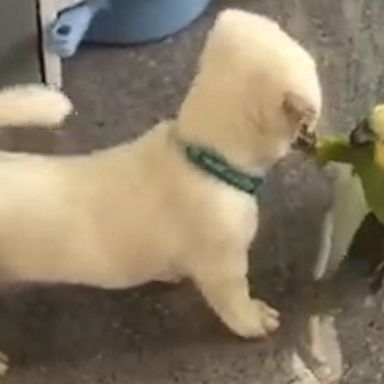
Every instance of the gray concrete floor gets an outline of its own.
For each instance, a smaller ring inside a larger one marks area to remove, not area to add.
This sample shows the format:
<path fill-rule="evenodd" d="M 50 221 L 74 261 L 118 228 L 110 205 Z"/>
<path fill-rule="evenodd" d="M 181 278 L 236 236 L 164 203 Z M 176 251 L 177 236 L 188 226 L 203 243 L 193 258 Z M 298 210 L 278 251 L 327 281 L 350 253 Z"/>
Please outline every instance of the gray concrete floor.
<path fill-rule="evenodd" d="M 245 342 L 228 333 L 207 308 L 197 293 L 189 285 L 173 286 L 155 285 L 129 291 L 109 292 L 77 287 L 33 288 L 12 290 L 1 296 L 0 342 L 3 349 L 9 352 L 13 363 L 11 371 L 3 382 L 10 384 L 91 384 L 134 383 L 141 384 L 268 383 L 285 384 L 298 382 L 290 368 L 289 357 L 306 314 L 303 302 L 304 277 L 314 261 L 318 244 L 319 219 L 327 201 L 327 186 L 323 178 L 306 164 L 291 158 L 279 167 L 268 182 L 263 201 L 263 224 L 252 254 L 252 279 L 258 291 L 283 310 L 284 325 L 278 334 L 262 342 Z M 281 21 L 285 27 L 311 50 L 318 61 L 324 86 L 326 103 L 323 124 L 324 129 L 348 130 L 369 105 L 384 96 L 383 78 L 384 36 L 384 5 L 381 0 L 218 0 L 204 16 L 185 31 L 160 43 L 141 47 L 86 47 L 65 64 L 65 86 L 77 106 L 79 113 L 67 130 L 58 136 L 51 136 L 43 132 L 14 134 L 2 143 L 8 148 L 50 152 L 83 152 L 131 139 L 150 127 L 156 121 L 175 113 L 192 77 L 198 53 L 206 32 L 219 8 L 234 6 L 270 15 Z M 338 311 L 336 323 L 345 360 L 343 383 L 354 384 L 383 383 L 384 345 L 383 329 L 384 323 L 376 307 L 364 308 L 360 305 L 346 305 Z M 287 287 L 282 271 L 294 277 L 292 287 L 281 294 L 281 287 Z"/>

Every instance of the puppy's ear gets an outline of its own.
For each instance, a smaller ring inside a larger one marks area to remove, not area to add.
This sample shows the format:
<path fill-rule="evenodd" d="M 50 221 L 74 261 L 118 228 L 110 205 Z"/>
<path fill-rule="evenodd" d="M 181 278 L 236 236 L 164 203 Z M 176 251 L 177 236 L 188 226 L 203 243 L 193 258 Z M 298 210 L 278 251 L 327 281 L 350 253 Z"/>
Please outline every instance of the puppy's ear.
<path fill-rule="evenodd" d="M 291 92 L 286 92 L 284 95 L 282 107 L 285 114 L 288 120 L 289 125 L 292 127 L 292 131 L 297 132 L 298 130 L 305 129 L 312 125 L 316 117 L 316 112 L 315 108 L 310 101 L 306 99 L 302 96 L 298 94 Z"/>

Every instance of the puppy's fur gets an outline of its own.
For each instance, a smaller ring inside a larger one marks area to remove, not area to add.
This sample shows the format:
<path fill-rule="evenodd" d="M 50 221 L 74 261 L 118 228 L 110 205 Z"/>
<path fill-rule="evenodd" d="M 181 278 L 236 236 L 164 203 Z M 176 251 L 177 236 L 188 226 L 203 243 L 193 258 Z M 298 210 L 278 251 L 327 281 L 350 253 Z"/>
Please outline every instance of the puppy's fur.
<path fill-rule="evenodd" d="M 264 17 L 236 10 L 228 10 L 220 14 L 209 37 L 201 59 L 200 70 L 176 120 L 162 123 L 134 142 L 84 156 L 68 157 L 50 157 L 25 154 L 1 154 L 0 161 L 0 262 L 1 279 L 9 281 L 80 283 L 105 288 L 119 288 L 135 286 L 153 280 L 192 279 L 214 311 L 233 332 L 244 337 L 259 337 L 278 327 L 278 313 L 262 301 L 250 299 L 247 282 L 248 249 L 257 229 L 257 203 L 255 198 L 217 179 L 192 165 L 177 143 L 176 137 L 214 149 L 235 166 L 254 175 L 263 176 L 273 164 L 288 152 L 300 129 L 313 129 L 320 114 L 321 95 L 315 63 L 307 52 L 274 22 Z M 66 98 L 47 90 L 35 88 L 10 90 L 0 96 L 0 124 L 40 123 L 46 124 L 59 121 L 69 110 Z M 28 104 L 22 112 L 21 104 Z"/>
<path fill-rule="evenodd" d="M 31 126 L 35 125 L 54 126 L 58 126 L 72 110 L 72 105 L 69 99 L 63 94 L 43 86 L 33 85 L 23 85 L 25 86 L 12 87 L 1 91 L 0 96 L 0 126 Z"/>

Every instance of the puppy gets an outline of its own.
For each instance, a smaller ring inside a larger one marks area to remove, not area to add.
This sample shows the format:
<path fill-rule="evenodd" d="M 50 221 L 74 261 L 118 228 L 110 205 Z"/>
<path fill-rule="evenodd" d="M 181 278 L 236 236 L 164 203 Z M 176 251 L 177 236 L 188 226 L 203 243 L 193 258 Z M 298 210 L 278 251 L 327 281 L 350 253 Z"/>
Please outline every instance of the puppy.
<path fill-rule="evenodd" d="M 315 63 L 308 52 L 271 20 L 261 16 L 237 10 L 226 10 L 219 15 L 203 51 L 199 71 L 176 119 L 159 124 L 136 141 L 88 155 L 71 157 L 51 157 L 26 154 L 2 154 L 0 159 L 0 274 L 3 281 L 14 281 L 54 283 L 58 282 L 82 284 L 110 289 L 133 287 L 154 280 L 191 279 L 220 319 L 237 335 L 248 338 L 263 336 L 279 327 L 278 313 L 262 301 L 250 297 L 247 281 L 248 249 L 257 229 L 258 209 L 255 195 L 241 188 L 223 174 L 219 175 L 190 158 L 189 148 L 197 148 L 234 173 L 248 180 L 260 180 L 271 167 L 288 152 L 301 130 L 313 131 L 319 117 L 321 106 L 321 92 Z M 45 124 L 58 123 L 70 110 L 68 100 L 61 94 L 37 86 L 13 88 L 0 94 L 0 125 Z"/>

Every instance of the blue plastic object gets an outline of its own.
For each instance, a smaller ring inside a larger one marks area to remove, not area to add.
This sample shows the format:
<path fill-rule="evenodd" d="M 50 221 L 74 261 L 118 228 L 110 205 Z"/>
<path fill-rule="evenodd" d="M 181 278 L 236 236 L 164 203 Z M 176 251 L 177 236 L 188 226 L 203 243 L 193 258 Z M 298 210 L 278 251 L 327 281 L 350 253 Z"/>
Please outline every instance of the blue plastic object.
<path fill-rule="evenodd" d="M 85 40 L 98 43 L 112 44 L 142 43 L 163 38 L 177 32 L 188 25 L 202 13 L 212 0 L 110 0 L 110 7 L 98 13 L 95 17 L 85 37 Z"/>
<path fill-rule="evenodd" d="M 102 9 L 108 6 L 108 0 L 89 0 L 81 4 L 63 11 L 53 25 L 50 32 L 50 45 L 54 52 L 63 58 L 67 58 L 71 56 L 75 53 L 87 30 L 94 16 Z"/>

